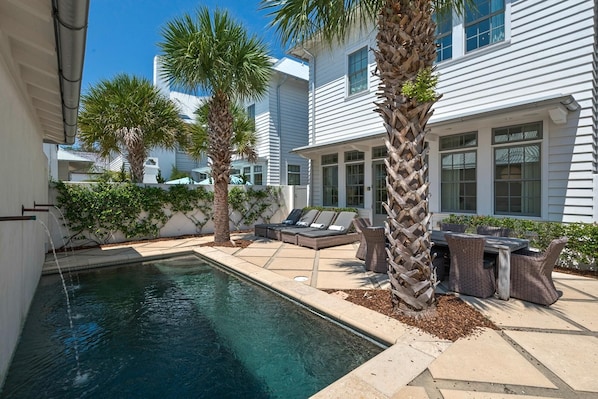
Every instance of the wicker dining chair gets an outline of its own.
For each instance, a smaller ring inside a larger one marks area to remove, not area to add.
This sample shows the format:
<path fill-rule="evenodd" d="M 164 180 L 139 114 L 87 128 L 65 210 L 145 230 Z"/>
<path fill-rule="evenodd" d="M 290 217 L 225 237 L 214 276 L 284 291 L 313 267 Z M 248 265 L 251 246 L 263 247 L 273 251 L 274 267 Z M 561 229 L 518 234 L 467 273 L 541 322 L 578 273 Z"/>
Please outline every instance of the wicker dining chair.
<path fill-rule="evenodd" d="M 371 221 L 367 218 L 356 217 L 353 221 L 354 226 L 356 231 L 360 234 L 360 243 L 356 254 L 356 258 L 363 260 L 367 259 L 366 258 L 367 245 L 365 237 L 362 233 L 363 230 L 371 226 Z"/>
<path fill-rule="evenodd" d="M 482 235 L 498 237 L 509 237 L 511 232 L 512 231 L 508 228 L 499 227 L 491 226 L 478 226 L 477 229 L 477 234 Z"/>
<path fill-rule="evenodd" d="M 465 224 L 445 223 L 441 223 L 441 230 L 444 231 L 448 231 L 456 233 L 465 233 L 467 227 Z"/>
<path fill-rule="evenodd" d="M 367 270 L 373 271 L 379 273 L 386 273 L 388 269 L 386 247 L 386 241 L 384 228 L 380 227 L 367 227 L 362 230 L 362 234 L 365 238 L 366 244 L 366 248 L 365 265 Z"/>
<path fill-rule="evenodd" d="M 456 234 L 447 234 L 445 236 L 449 246 L 451 260 L 449 276 L 449 290 L 467 295 L 485 298 L 492 296 L 495 292 L 496 288 L 496 281 L 493 264 L 484 263 L 484 251 L 485 239 L 482 237 L 472 237 Z"/>
<path fill-rule="evenodd" d="M 524 254 L 518 253 L 511 254 L 510 289 L 510 296 L 516 298 L 526 301 L 548 306 L 556 302 L 562 294 L 555 287 L 552 278 L 552 272 L 557 261 L 568 240 L 565 236 L 551 242 L 544 253 L 535 253 L 527 250 Z"/>

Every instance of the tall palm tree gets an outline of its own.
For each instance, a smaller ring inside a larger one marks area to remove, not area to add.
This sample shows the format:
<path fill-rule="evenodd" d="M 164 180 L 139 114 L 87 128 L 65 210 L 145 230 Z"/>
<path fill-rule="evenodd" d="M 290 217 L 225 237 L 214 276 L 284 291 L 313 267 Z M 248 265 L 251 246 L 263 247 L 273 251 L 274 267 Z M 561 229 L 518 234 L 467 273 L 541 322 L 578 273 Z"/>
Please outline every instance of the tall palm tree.
<path fill-rule="evenodd" d="M 85 147 L 97 149 L 102 157 L 106 157 L 113 153 L 123 153 L 129 163 L 133 182 L 143 182 L 144 164 L 150 149 L 155 147 L 174 148 L 184 134 L 185 128 L 175 104 L 163 95 L 146 79 L 120 73 L 111 80 L 102 80 L 82 96 L 78 124 L 80 131 L 79 138 Z"/>
<path fill-rule="evenodd" d="M 467 0 L 262 0 L 263 8 L 270 9 L 273 21 L 283 41 L 297 46 L 310 40 L 320 40 L 326 43 L 343 40 L 352 27 L 377 25 L 377 47 L 374 51 L 380 80 L 376 110 L 381 116 L 387 132 L 385 140 L 388 156 L 386 160 L 388 201 L 384 205 L 387 212 L 386 235 L 391 245 L 387 250 L 392 298 L 395 307 L 405 312 L 419 312 L 433 309 L 435 304 L 434 292 L 436 277 L 431 271 L 430 234 L 427 228 L 430 216 L 428 206 L 428 170 L 426 162 L 427 147 L 425 139 L 427 123 L 432 114 L 432 107 L 439 97 L 433 92 L 435 79 L 431 73 L 436 54 L 434 12 L 449 12 L 451 7 L 462 11 Z"/>
<path fill-rule="evenodd" d="M 187 14 L 169 21 L 162 30 L 163 42 L 157 43 L 162 53 L 161 60 L 165 78 L 173 85 L 192 92 L 202 91 L 210 97 L 208 101 L 209 111 L 207 120 L 208 130 L 208 147 L 207 154 L 212 163 L 211 172 L 214 183 L 214 206 L 215 242 L 225 242 L 230 240 L 230 233 L 228 211 L 228 188 L 231 160 L 231 141 L 233 134 L 233 119 L 230 104 L 252 98 L 258 98 L 266 93 L 271 69 L 271 63 L 265 44 L 255 36 L 249 36 L 244 27 L 232 19 L 226 11 L 215 10 L 212 16 L 206 7 L 200 7 L 194 18 Z"/>
<path fill-rule="evenodd" d="M 238 156 L 251 162 L 256 162 L 257 158 L 256 146 L 257 142 L 257 136 L 255 130 L 255 123 L 253 119 L 250 119 L 244 109 L 239 104 L 231 104 L 231 112 L 233 120 L 233 135 L 231 141 L 231 150 Z M 209 147 L 209 131 L 208 120 L 210 107 L 208 103 L 205 103 L 197 109 L 195 122 L 190 128 L 190 133 L 189 142 L 186 147 L 186 152 L 195 159 L 200 159 L 207 155 Z"/>

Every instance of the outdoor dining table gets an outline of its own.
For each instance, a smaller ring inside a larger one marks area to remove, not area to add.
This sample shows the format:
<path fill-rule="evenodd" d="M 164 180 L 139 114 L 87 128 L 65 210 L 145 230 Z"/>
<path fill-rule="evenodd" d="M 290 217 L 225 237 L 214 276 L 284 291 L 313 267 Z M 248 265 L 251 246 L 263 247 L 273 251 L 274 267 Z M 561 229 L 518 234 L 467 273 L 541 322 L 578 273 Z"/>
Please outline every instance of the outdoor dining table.
<path fill-rule="evenodd" d="M 509 237 L 504 237 L 486 236 L 474 234 L 460 233 L 454 233 L 447 231 L 431 230 L 431 241 L 435 246 L 449 247 L 444 234 L 452 234 L 460 236 L 477 237 L 483 237 L 485 241 L 484 251 L 487 253 L 498 254 L 497 265 L 498 270 L 497 287 L 497 294 L 500 299 L 508 300 L 510 295 L 510 263 L 511 253 L 518 250 L 528 248 L 529 244 L 529 240 Z"/>

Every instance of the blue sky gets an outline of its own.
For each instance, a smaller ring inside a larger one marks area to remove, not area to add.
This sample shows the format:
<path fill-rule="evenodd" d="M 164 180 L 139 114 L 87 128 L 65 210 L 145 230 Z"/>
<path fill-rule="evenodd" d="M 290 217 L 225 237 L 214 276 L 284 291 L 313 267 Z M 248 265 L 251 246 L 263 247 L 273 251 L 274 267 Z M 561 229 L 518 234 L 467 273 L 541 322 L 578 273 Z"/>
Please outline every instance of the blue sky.
<path fill-rule="evenodd" d="M 119 73 L 126 73 L 144 77 L 152 80 L 153 57 L 158 53 L 157 43 L 161 40 L 160 31 L 167 21 L 184 13 L 194 14 L 199 6 L 204 5 L 213 10 L 217 7 L 228 10 L 235 19 L 247 27 L 248 31 L 261 37 L 268 45 L 272 56 L 279 58 L 284 57 L 284 52 L 273 30 L 266 27 L 270 21 L 265 10 L 258 10 L 259 0 L 220 0 L 216 1 L 178 0 L 152 0 L 148 1 L 130 0 L 92 0 L 90 6 L 82 89 L 83 94 L 92 85 L 103 79 L 108 79 Z"/>

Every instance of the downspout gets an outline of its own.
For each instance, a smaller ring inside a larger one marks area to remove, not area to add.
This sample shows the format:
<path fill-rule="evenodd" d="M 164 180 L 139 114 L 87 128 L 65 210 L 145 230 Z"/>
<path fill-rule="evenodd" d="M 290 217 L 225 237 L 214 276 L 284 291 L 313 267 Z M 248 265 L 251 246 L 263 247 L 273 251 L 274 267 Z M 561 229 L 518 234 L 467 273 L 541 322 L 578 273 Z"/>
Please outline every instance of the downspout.
<path fill-rule="evenodd" d="M 90 0 L 52 0 L 52 10 L 57 51 L 59 82 L 60 86 L 64 129 L 64 142 L 69 145 L 74 143 L 77 130 L 77 121 L 82 79 L 88 19 Z"/>
<path fill-rule="evenodd" d="M 310 58 L 312 62 L 313 68 L 310 67 L 310 72 L 312 72 L 311 87 L 311 114 L 312 118 L 311 129 L 311 136 L 309 142 L 310 145 L 315 145 L 316 139 L 316 121 L 315 106 L 316 72 L 316 57 L 305 48 L 303 46 L 302 49 Z M 313 168 L 312 161 L 310 158 L 309 163 L 309 183 L 307 189 L 307 205 L 311 207 L 311 189 L 313 186 Z"/>
<path fill-rule="evenodd" d="M 282 165 L 283 167 L 282 160 L 283 156 L 282 155 L 282 122 L 281 111 L 280 90 L 281 86 L 285 83 L 289 76 L 285 74 L 283 79 L 278 84 L 276 88 L 277 108 L 277 130 L 279 142 L 279 184 L 281 184 L 283 172 L 282 174 Z M 288 180 L 287 183 L 288 186 Z"/>

